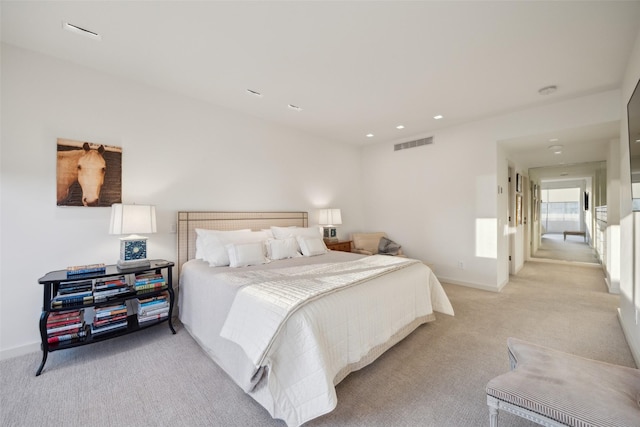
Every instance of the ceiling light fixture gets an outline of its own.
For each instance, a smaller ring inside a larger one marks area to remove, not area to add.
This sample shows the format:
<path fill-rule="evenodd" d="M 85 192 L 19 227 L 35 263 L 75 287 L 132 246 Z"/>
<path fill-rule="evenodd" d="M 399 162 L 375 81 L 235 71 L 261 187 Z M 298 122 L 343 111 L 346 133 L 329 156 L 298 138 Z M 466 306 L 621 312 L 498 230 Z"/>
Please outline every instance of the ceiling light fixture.
<path fill-rule="evenodd" d="M 554 152 L 554 154 L 562 154 L 562 150 L 563 146 L 561 145 L 552 145 L 548 147 L 549 150 Z"/>
<path fill-rule="evenodd" d="M 558 140 L 558 138 L 553 138 L 549 139 L 549 142 L 557 142 Z"/>
<path fill-rule="evenodd" d="M 552 94 L 557 91 L 557 86 L 555 85 L 549 85 L 551 86 L 546 86 L 538 90 L 538 93 L 541 95 L 548 95 Z"/>
<path fill-rule="evenodd" d="M 369 133 L 365 136 L 369 138 L 374 137 L 374 134 L 370 133 Z"/>
<path fill-rule="evenodd" d="M 443 116 L 441 115 L 437 115 L 432 117 L 435 118 L 433 119 L 439 120 L 443 118 Z"/>
<path fill-rule="evenodd" d="M 248 89 L 246 89 L 246 92 L 250 94 L 258 97 L 262 97 L 262 95 L 261 93 L 254 90 Z"/>
<path fill-rule="evenodd" d="M 302 108 L 298 106 L 292 104 L 288 104 L 288 108 L 289 108 L 296 111 L 302 111 Z"/>
<path fill-rule="evenodd" d="M 396 129 L 404 129 L 404 126 L 403 125 L 400 125 L 396 126 Z"/>
<path fill-rule="evenodd" d="M 97 33 L 93 31 L 74 25 L 67 22 L 62 22 L 62 29 L 78 34 L 86 36 L 94 40 L 101 41 L 101 36 Z"/>
<path fill-rule="evenodd" d="M 569 175 L 568 172 L 563 172 L 559 175 L 562 176 L 568 176 Z"/>

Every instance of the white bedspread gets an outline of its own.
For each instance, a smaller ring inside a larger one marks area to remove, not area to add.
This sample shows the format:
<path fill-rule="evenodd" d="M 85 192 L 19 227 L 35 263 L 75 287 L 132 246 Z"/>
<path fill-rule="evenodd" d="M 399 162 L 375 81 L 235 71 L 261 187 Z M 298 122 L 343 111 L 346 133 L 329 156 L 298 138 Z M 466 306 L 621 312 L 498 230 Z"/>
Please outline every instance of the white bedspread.
<path fill-rule="evenodd" d="M 257 369 L 261 367 L 267 352 L 284 323 L 296 310 L 322 296 L 396 270 L 407 267 L 420 261 L 411 259 L 377 255 L 340 263 L 333 263 L 268 270 L 258 270 L 223 273 L 222 279 L 243 287 L 237 293 L 220 335 L 240 345 Z"/>
<path fill-rule="evenodd" d="M 333 410 L 337 404 L 335 385 L 349 373 L 370 363 L 385 350 L 399 341 L 421 324 L 433 319 L 433 310 L 453 315 L 453 310 L 438 280 L 428 267 L 419 262 L 363 282 L 317 298 L 291 313 L 266 352 L 256 376 L 256 366 L 238 344 L 221 337 L 220 333 L 238 291 L 253 273 L 237 275 L 237 269 L 225 268 L 211 268 L 202 261 L 190 261 L 183 266 L 180 282 L 180 319 L 187 329 L 207 352 L 243 389 L 268 410 L 274 418 L 281 418 L 290 426 L 296 426 Z M 249 267 L 245 271 L 287 269 L 298 270 L 297 266 L 310 262 L 320 264 L 337 261 L 351 261 L 360 257 L 354 254 L 332 252 L 318 257 L 280 261 L 260 267 Z M 323 267 L 305 267 L 308 272 Z M 232 270 L 237 276 L 229 282 Z M 270 273 L 274 277 L 281 272 Z"/>

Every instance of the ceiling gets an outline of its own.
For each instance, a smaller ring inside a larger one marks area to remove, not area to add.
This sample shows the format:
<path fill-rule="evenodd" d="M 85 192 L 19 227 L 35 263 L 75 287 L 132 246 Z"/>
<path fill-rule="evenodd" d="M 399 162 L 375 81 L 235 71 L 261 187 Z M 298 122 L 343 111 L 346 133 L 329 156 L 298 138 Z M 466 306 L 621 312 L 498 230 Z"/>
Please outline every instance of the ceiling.
<path fill-rule="evenodd" d="M 359 145 L 375 142 L 400 142 L 432 134 L 435 130 L 511 111 L 542 105 L 619 87 L 640 25 L 640 1 L 549 1 L 404 1 L 253 1 L 66 1 L 1 1 L 1 41 L 214 104 L 337 142 Z M 563 135 L 566 162 L 599 160 L 584 155 L 587 151 L 603 155 L 603 144 L 619 133 L 615 123 Z M 535 167 L 548 155 L 546 134 L 504 143 L 507 150 Z M 63 30 L 64 21 L 99 34 L 101 41 Z M 547 85 L 557 85 L 557 92 L 542 97 L 537 91 Z M 261 98 L 248 93 L 247 88 L 262 93 Z M 302 108 L 301 112 L 289 108 L 288 103 Z"/>

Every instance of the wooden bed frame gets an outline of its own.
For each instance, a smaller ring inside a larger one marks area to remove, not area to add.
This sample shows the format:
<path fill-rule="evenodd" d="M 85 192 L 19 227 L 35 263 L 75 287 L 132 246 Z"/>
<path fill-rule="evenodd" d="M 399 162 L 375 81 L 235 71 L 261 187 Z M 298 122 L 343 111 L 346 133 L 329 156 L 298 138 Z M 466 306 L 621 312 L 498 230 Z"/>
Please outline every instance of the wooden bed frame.
<path fill-rule="evenodd" d="M 308 227 L 308 212 L 231 212 L 209 211 L 180 211 L 177 215 L 177 275 L 179 279 L 182 265 L 195 257 L 196 228 L 228 231 L 248 228 L 257 231 L 275 226 L 286 227 L 291 226 Z"/>

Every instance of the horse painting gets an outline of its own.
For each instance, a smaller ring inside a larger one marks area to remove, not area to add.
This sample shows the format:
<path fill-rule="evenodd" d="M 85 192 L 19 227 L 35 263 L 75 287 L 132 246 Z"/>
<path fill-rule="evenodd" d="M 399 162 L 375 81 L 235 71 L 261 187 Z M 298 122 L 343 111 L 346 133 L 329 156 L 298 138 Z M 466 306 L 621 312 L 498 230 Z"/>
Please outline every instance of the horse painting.
<path fill-rule="evenodd" d="M 82 206 L 98 206 L 99 202 L 101 189 L 103 185 L 106 171 L 106 162 L 103 156 L 105 149 L 102 144 L 96 149 L 91 149 L 90 144 L 86 142 L 82 145 L 82 149 L 76 149 L 57 152 L 57 204 L 60 205 L 69 197 L 70 187 L 77 181 L 82 189 Z"/>

